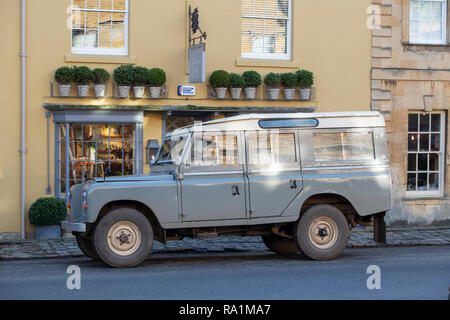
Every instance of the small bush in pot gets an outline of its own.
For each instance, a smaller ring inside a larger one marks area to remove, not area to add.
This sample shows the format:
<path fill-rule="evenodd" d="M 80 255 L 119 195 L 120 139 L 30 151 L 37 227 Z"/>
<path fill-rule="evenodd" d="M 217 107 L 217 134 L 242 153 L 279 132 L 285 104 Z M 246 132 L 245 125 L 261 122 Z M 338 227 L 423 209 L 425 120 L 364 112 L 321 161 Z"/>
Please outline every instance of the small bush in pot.
<path fill-rule="evenodd" d="M 163 69 L 157 68 L 153 68 L 149 70 L 148 82 L 150 89 L 150 91 L 152 98 L 159 98 L 161 94 L 161 88 L 166 82 L 166 74 Z"/>
<path fill-rule="evenodd" d="M 43 197 L 36 200 L 31 206 L 28 212 L 29 220 L 31 224 L 36 226 L 36 239 L 57 238 L 61 238 L 61 232 L 60 225 L 61 221 L 65 220 L 67 211 L 65 201 L 59 198 L 47 198 Z"/>
<path fill-rule="evenodd" d="M 239 74 L 235 73 L 231 73 L 230 76 L 229 80 L 230 84 L 230 88 L 232 99 L 239 99 L 241 94 L 242 88 L 245 87 L 245 82 L 243 76 Z"/>
<path fill-rule="evenodd" d="M 105 83 L 109 80 L 110 76 L 110 74 L 105 69 L 101 68 L 96 68 L 92 70 L 93 75 L 94 89 L 96 96 L 96 97 L 100 98 L 101 97 L 105 97 L 105 93 L 106 87 Z"/>
<path fill-rule="evenodd" d="M 145 85 L 149 84 L 148 83 L 149 77 L 149 71 L 146 67 L 137 66 L 133 68 L 133 86 L 134 94 L 136 98 L 143 98 L 145 89 Z"/>
<path fill-rule="evenodd" d="M 303 100 L 310 100 L 311 96 L 311 88 L 314 83 L 314 75 L 311 71 L 305 70 L 299 70 L 295 73 L 297 74 L 300 90 L 300 99 Z"/>
<path fill-rule="evenodd" d="M 118 87 L 119 91 L 119 96 L 122 98 L 127 98 L 129 94 L 130 89 L 133 84 L 133 69 L 134 69 L 132 65 L 123 65 L 116 68 L 113 73 L 113 77 Z"/>
<path fill-rule="evenodd" d="M 243 76 L 244 81 L 245 85 L 244 91 L 247 99 L 255 99 L 256 89 L 258 87 L 262 84 L 262 80 L 261 76 L 257 71 L 249 70 L 250 71 L 245 71 L 242 76 Z"/>
<path fill-rule="evenodd" d="M 90 85 L 89 84 L 93 79 L 94 78 L 92 70 L 86 66 L 75 66 L 73 67 L 74 71 L 74 80 L 77 84 L 79 96 L 82 97 L 86 97 L 88 94 L 89 89 Z"/>
<path fill-rule="evenodd" d="M 216 70 L 210 75 L 209 82 L 211 86 L 215 89 L 217 98 L 220 99 L 224 99 L 225 97 L 226 91 L 230 84 L 230 76 L 228 72 L 223 70 Z"/>
<path fill-rule="evenodd" d="M 282 74 L 281 75 L 281 83 L 283 87 L 284 95 L 286 100 L 292 100 L 295 92 L 295 89 L 298 85 L 298 78 L 296 74 L 294 73 L 284 73 Z"/>
<path fill-rule="evenodd" d="M 268 88 L 269 98 L 270 100 L 274 100 L 278 99 L 279 91 L 280 91 L 279 86 L 281 82 L 281 75 L 276 73 L 271 72 L 265 76 L 264 81 Z"/>
<path fill-rule="evenodd" d="M 57 69 L 54 74 L 55 81 L 58 83 L 60 94 L 60 96 L 66 97 L 70 95 L 71 83 L 74 79 L 74 72 L 73 68 L 66 66 L 64 66 Z"/>

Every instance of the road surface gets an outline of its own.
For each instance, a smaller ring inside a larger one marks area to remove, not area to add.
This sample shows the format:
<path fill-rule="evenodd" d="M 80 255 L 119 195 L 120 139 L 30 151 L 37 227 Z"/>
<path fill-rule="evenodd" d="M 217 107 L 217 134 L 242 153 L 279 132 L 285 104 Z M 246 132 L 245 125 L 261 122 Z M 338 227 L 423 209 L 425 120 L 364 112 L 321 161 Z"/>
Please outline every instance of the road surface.
<path fill-rule="evenodd" d="M 185 254 L 167 255 L 155 255 L 138 268 L 122 269 L 114 269 L 87 258 L 65 258 L 53 259 L 0 261 L 0 299 L 228 299 L 443 299 L 447 299 L 450 282 L 450 246 L 422 246 L 418 247 L 399 247 L 348 249 L 337 260 L 318 262 L 291 256 L 287 257 L 269 253 L 265 254 L 245 253 L 205 254 L 189 255 Z M 67 279 L 72 276 L 70 283 L 73 287 L 77 283 L 74 279 L 75 273 L 67 274 L 67 268 L 72 265 L 79 266 L 81 275 L 79 283 L 82 288 L 69 290 L 67 286 Z M 376 282 L 374 271 L 367 273 L 367 268 L 372 265 L 378 266 L 380 271 L 380 281 Z M 369 282 L 373 286 L 380 285 L 381 289 L 368 290 L 367 279 L 372 276 Z"/>

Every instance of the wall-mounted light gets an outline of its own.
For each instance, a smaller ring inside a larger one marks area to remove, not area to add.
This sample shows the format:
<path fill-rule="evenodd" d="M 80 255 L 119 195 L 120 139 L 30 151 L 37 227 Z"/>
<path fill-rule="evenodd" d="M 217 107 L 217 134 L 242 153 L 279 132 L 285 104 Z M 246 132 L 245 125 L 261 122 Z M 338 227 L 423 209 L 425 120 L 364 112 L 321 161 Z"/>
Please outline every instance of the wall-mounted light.
<path fill-rule="evenodd" d="M 156 156 L 159 149 L 159 145 L 158 140 L 154 139 L 149 139 L 147 142 L 146 150 L 147 152 L 147 164 L 151 164 L 152 160 L 154 160 Z"/>

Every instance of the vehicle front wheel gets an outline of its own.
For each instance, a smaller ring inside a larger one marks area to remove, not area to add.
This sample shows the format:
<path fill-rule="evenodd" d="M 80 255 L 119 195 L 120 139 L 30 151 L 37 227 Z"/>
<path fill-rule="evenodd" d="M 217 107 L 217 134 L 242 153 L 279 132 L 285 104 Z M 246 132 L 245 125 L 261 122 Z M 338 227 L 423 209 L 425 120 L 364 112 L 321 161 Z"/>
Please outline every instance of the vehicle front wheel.
<path fill-rule="evenodd" d="M 76 240 L 77 243 L 80 250 L 87 256 L 95 260 L 99 260 L 100 259 L 94 247 L 92 240 L 90 239 L 85 238 L 78 234 L 75 234 Z"/>
<path fill-rule="evenodd" d="M 323 204 L 317 205 L 310 208 L 305 212 L 297 223 L 295 229 L 295 235 L 294 237 L 299 248 L 308 258 L 315 260 L 330 260 L 336 258 L 346 248 L 349 236 L 349 228 L 347 220 L 341 211 L 335 207 L 330 205 Z"/>
<path fill-rule="evenodd" d="M 152 227 L 148 219 L 139 211 L 129 208 L 120 208 L 111 211 L 104 216 L 97 225 L 94 232 L 94 246 L 101 260 L 110 266 L 115 267 L 133 267 L 138 265 L 144 261 L 150 254 L 153 244 L 153 232 Z"/>
<path fill-rule="evenodd" d="M 295 254 L 299 252 L 299 250 L 294 239 L 290 239 L 281 237 L 277 235 L 264 235 L 263 234 L 262 239 L 264 243 L 270 250 L 282 255 Z"/>

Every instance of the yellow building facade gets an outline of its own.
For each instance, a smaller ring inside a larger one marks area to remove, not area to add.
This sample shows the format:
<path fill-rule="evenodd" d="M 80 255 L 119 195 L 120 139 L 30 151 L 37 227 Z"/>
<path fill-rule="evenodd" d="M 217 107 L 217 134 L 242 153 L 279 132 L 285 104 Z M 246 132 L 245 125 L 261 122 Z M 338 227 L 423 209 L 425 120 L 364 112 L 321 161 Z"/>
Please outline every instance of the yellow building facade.
<path fill-rule="evenodd" d="M 163 133 L 196 120 L 204 120 L 247 112 L 272 112 L 351 111 L 370 110 L 371 92 L 371 32 L 367 27 L 367 9 L 371 1 L 351 0 L 339 1 L 291 0 L 169 0 L 51 0 L 25 1 L 25 52 L 26 56 L 25 125 L 26 150 L 21 148 L 21 0 L 1 0 L 0 5 L 0 28 L 2 35 L 0 91 L 1 142 L 0 173 L 0 233 L 5 237 L 19 237 L 21 230 L 21 149 L 25 156 L 25 212 L 39 196 L 65 196 L 66 180 L 70 185 L 82 180 L 85 171 L 97 176 L 101 174 L 98 163 L 91 163 L 87 158 L 114 166 L 115 174 L 145 173 L 149 171 L 146 149 L 149 139 L 160 141 Z M 112 74 L 116 67 L 126 65 L 163 68 L 167 76 L 164 97 L 157 99 L 135 99 L 131 92 L 129 98 L 118 98 L 113 78 L 107 82 L 106 98 L 94 98 L 92 84 L 88 97 L 79 98 L 74 84 L 69 98 L 60 97 L 54 78 L 54 71 L 61 66 L 85 66 L 105 69 Z M 218 69 L 240 74 L 248 70 L 256 70 L 263 77 L 270 72 L 281 73 L 307 69 L 315 74 L 313 99 L 285 101 L 281 92 L 279 100 L 267 100 L 264 86 L 259 88 L 255 100 L 218 99 L 212 95 L 208 82 L 209 74 Z M 206 82 L 189 83 L 189 34 L 190 30 L 189 7 L 199 9 L 199 26 L 206 35 Z M 177 91 L 179 85 L 195 85 L 195 96 L 180 96 Z M 26 222 L 26 232 L 33 232 L 33 228 Z M 118 147 L 120 155 L 113 159 L 114 151 Z M 65 138 L 72 140 L 67 148 Z M 75 169 L 80 162 L 83 170 Z"/>

